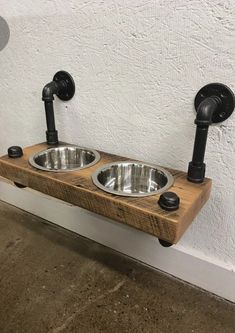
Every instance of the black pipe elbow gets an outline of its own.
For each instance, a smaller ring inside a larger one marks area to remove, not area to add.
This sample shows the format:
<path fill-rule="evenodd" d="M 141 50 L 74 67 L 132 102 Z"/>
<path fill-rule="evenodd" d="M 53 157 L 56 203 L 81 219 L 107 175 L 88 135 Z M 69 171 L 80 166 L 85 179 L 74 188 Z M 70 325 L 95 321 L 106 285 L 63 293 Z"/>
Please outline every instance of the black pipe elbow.
<path fill-rule="evenodd" d="M 45 101 L 52 101 L 54 100 L 54 96 L 53 96 L 57 91 L 57 86 L 56 82 L 53 81 L 49 83 L 44 86 L 42 93 L 42 100 Z"/>
<path fill-rule="evenodd" d="M 44 86 L 42 93 L 42 100 L 45 101 L 53 101 L 54 99 L 54 94 L 58 95 L 61 92 L 66 91 L 66 81 L 62 80 L 60 81 L 52 81 Z"/>
<path fill-rule="evenodd" d="M 213 96 L 205 99 L 200 103 L 197 109 L 197 115 L 195 120 L 195 124 L 201 126 L 208 126 L 212 124 L 212 117 L 214 112 L 219 106 L 221 102 L 220 98 L 216 97 L 217 96 Z"/>

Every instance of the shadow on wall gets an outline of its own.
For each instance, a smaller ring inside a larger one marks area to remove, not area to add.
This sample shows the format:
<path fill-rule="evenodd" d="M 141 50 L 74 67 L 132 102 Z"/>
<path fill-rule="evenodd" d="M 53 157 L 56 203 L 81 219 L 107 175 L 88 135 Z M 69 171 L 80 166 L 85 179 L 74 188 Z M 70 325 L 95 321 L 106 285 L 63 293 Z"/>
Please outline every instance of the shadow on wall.
<path fill-rule="evenodd" d="M 0 51 L 1 51 L 5 48 L 8 43 L 10 36 L 10 30 L 8 25 L 4 18 L 0 16 Z"/>

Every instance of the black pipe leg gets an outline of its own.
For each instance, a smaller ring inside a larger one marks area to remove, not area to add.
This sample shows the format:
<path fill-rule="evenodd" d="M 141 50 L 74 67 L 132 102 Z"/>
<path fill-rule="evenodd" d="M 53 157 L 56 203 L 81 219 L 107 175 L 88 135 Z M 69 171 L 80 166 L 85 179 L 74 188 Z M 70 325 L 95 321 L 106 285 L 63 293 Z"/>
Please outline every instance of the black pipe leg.
<path fill-rule="evenodd" d="M 25 186 L 17 182 L 14 182 L 14 185 L 17 187 L 22 189 L 28 187 L 26 186 Z"/>
<path fill-rule="evenodd" d="M 159 243 L 164 247 L 171 247 L 173 244 L 164 240 L 163 240 L 159 238 Z"/>

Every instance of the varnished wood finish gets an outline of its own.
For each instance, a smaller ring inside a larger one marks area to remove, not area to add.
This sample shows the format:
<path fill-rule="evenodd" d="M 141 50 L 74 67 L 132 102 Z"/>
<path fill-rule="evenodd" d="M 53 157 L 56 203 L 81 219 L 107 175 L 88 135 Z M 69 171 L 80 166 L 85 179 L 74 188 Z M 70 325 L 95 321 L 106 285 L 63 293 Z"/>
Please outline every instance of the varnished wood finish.
<path fill-rule="evenodd" d="M 176 243 L 201 209 L 204 204 L 208 200 L 211 188 L 211 180 L 207 179 L 201 184 L 194 184 L 187 181 L 185 172 L 165 168 L 174 176 L 175 181 L 170 190 L 178 194 L 181 201 L 180 207 L 177 211 L 171 212 L 167 212 L 160 208 L 158 204 L 159 195 L 137 198 L 116 196 L 105 192 L 97 188 L 93 183 L 91 179 L 91 175 L 96 169 L 104 164 L 116 161 L 129 160 L 127 158 L 100 152 L 101 158 L 99 162 L 95 165 L 82 170 L 76 171 L 57 173 L 42 171 L 30 166 L 28 162 L 29 156 L 48 147 L 46 143 L 42 143 L 24 149 L 24 155 L 20 158 L 13 159 L 6 156 L 0 157 L 0 176 L 34 189 L 51 196 L 81 207 L 136 228 L 140 230 L 172 243 Z"/>

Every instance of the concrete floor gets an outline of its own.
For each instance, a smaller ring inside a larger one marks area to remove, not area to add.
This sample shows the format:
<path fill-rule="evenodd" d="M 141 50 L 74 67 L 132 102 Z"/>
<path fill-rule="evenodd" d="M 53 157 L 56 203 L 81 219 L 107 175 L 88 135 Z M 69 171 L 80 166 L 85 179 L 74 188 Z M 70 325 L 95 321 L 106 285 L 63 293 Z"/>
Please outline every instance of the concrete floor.
<path fill-rule="evenodd" d="M 88 332 L 119 333 L 129 332 L 142 333 L 191 333 L 235 333 L 235 305 L 218 298 L 157 271 L 144 266 L 105 247 L 49 224 L 43 220 L 9 205 L 0 202 L 0 332 L 29 333 Z"/>

